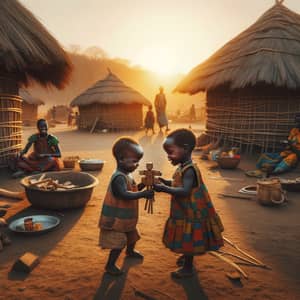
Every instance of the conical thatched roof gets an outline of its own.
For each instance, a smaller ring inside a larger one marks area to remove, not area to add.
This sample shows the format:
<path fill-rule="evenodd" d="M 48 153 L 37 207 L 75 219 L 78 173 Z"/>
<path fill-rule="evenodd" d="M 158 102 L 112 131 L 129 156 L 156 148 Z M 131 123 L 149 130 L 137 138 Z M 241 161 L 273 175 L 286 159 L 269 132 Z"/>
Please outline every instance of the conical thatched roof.
<path fill-rule="evenodd" d="M 43 105 L 46 103 L 40 99 L 31 95 L 28 91 L 22 88 L 19 89 L 19 94 L 23 101 L 29 104 L 39 105 Z"/>
<path fill-rule="evenodd" d="M 30 79 L 34 79 L 43 85 L 47 85 L 51 84 L 59 88 L 63 87 L 71 70 L 71 66 L 68 57 L 57 41 L 52 37 L 41 23 L 36 19 L 32 13 L 23 6 L 16 0 L 0 0 L 0 66 L 1 74 L 15 74 L 19 83 L 27 85 Z"/>
<path fill-rule="evenodd" d="M 175 90 L 179 92 L 194 94 L 201 91 L 210 90 L 222 85 L 227 84 L 232 89 L 243 88 L 247 86 L 252 86 L 258 83 L 263 83 L 273 85 L 277 87 L 285 87 L 291 89 L 300 88 L 300 16 L 283 5 L 280 1 L 276 1 L 277 3 L 267 11 L 251 26 L 225 45 L 208 59 L 204 62 L 193 69 L 178 85 Z"/>
<path fill-rule="evenodd" d="M 126 104 L 130 104 L 137 103 L 147 105 L 151 105 L 151 102 L 145 98 L 145 97 L 135 90 L 127 86 L 115 75 L 109 71 L 109 73 L 106 78 L 95 83 L 94 85 L 78 96 L 71 102 L 71 106 L 80 106 L 89 105 L 94 103 L 109 104 L 119 104 L 121 103 Z"/>

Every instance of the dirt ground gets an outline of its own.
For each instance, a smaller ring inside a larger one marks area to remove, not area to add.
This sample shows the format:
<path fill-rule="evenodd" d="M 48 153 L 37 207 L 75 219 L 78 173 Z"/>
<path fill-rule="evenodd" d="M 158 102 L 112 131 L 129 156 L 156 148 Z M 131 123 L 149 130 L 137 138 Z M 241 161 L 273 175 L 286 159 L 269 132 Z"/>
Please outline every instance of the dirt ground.
<path fill-rule="evenodd" d="M 136 248 L 144 254 L 144 261 L 127 260 L 122 253 L 118 262 L 125 272 L 121 277 L 115 278 L 105 274 L 104 269 L 108 253 L 97 246 L 99 232 L 97 225 L 102 202 L 109 179 L 115 167 L 115 162 L 111 153 L 111 147 L 114 140 L 122 134 L 132 135 L 144 146 L 145 154 L 139 168 L 144 169 L 146 161 L 153 161 L 155 168 L 161 170 L 165 178 L 170 178 L 174 171 L 161 147 L 164 135 L 145 136 L 144 132 L 110 133 L 90 133 L 67 129 L 63 124 L 50 131 L 58 136 L 63 156 L 78 155 L 82 158 L 99 158 L 106 161 L 102 172 L 89 172 L 99 179 L 99 184 L 94 190 L 92 198 L 83 209 L 63 211 L 43 211 L 34 209 L 24 202 L 0 198 L 0 204 L 9 203 L 13 206 L 9 211 L 9 222 L 19 217 L 35 213 L 57 215 L 62 222 L 56 230 L 39 236 L 25 236 L 7 231 L 12 240 L 12 245 L 5 247 L 0 254 L 0 299 L 62 299 L 69 300 L 108 299 L 198 299 L 248 299 L 300 299 L 300 220 L 300 201 L 298 193 L 288 193 L 289 200 L 288 204 L 280 207 L 263 207 L 254 200 L 249 200 L 220 197 L 219 193 L 236 193 L 242 187 L 249 184 L 255 184 L 256 180 L 245 176 L 244 169 L 254 169 L 255 157 L 243 156 L 239 168 L 235 170 L 221 170 L 215 166 L 215 162 L 199 160 L 200 154 L 195 152 L 194 159 L 200 166 L 205 182 L 225 226 L 224 236 L 228 238 L 241 248 L 268 265 L 272 269 L 265 269 L 244 265 L 240 265 L 250 278 L 236 282 L 229 280 L 224 274 L 233 270 L 229 265 L 208 254 L 194 258 L 197 275 L 192 278 L 174 281 L 169 274 L 175 269 L 176 255 L 164 247 L 161 241 L 164 223 L 167 218 L 169 210 L 169 196 L 162 193 L 156 194 L 153 216 L 143 210 L 144 200 L 140 201 L 140 215 L 138 227 L 142 238 Z M 11 267 L 17 258 L 27 251 L 39 255 L 41 262 L 30 274 L 19 274 L 11 271 Z M 9 189 L 22 190 L 18 180 L 11 179 L 7 170 L 1 170 L 0 186 Z M 300 177 L 299 168 L 283 177 L 290 178 Z M 24 139 L 36 130 L 25 128 Z M 235 252 L 227 245 L 224 250 Z M 139 177 L 137 171 L 134 175 L 138 182 Z M 173 124 L 172 129 L 181 125 Z M 200 128 L 195 126 L 197 135 Z"/>

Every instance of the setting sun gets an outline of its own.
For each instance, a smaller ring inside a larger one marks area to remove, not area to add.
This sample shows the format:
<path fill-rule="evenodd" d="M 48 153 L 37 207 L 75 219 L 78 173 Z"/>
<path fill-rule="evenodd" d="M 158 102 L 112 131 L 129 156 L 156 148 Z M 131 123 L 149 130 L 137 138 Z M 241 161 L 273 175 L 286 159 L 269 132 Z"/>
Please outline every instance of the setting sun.
<path fill-rule="evenodd" d="M 165 45 L 156 45 L 158 46 L 145 48 L 139 53 L 137 53 L 137 57 L 136 61 L 137 61 L 144 67 L 162 76 L 169 75 L 180 72 L 184 72 L 186 71 L 181 69 L 180 60 L 177 56 L 175 50 L 169 48 Z"/>

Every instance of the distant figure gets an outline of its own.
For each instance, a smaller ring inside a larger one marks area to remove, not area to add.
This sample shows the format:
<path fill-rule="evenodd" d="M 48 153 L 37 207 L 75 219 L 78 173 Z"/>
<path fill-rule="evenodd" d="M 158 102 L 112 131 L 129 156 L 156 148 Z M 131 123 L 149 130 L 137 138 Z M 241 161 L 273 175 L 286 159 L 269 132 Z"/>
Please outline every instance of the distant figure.
<path fill-rule="evenodd" d="M 155 120 L 154 114 L 152 110 L 152 105 L 149 105 L 148 110 L 144 121 L 144 125 L 146 132 L 146 136 L 147 134 L 149 129 L 151 129 L 153 134 L 155 134 L 154 128 L 154 124 Z"/>
<path fill-rule="evenodd" d="M 74 114 L 71 108 L 68 115 L 68 119 L 67 122 L 69 127 L 72 127 L 73 125 Z"/>
<path fill-rule="evenodd" d="M 162 87 L 159 88 L 159 93 L 156 95 L 154 103 L 157 117 L 157 121 L 160 128 L 160 132 L 161 132 L 163 127 L 166 127 L 166 131 L 169 131 L 168 125 L 168 121 L 166 113 L 166 107 L 167 103 L 166 98 L 164 92 L 164 88 Z"/>
<path fill-rule="evenodd" d="M 78 112 L 75 112 L 75 124 L 78 130 L 79 126 L 79 119 L 80 117 Z"/>
<path fill-rule="evenodd" d="M 190 121 L 195 121 L 196 119 L 196 113 L 195 106 L 193 103 L 192 106 L 191 105 L 189 116 L 190 114 Z"/>
<path fill-rule="evenodd" d="M 38 172 L 51 171 L 59 171 L 60 167 L 59 158 L 61 157 L 61 153 L 58 145 L 59 141 L 56 137 L 48 133 L 48 126 L 46 120 L 40 118 L 37 122 L 37 126 L 38 132 L 30 136 L 26 145 L 24 149 L 19 153 L 19 157 L 17 163 L 17 167 L 18 171 L 12 175 L 14 178 L 22 176 L 26 173 Z M 33 151 L 26 158 L 25 155 L 31 147 L 33 145 Z"/>
<path fill-rule="evenodd" d="M 52 116 L 52 120 L 54 120 L 55 122 L 56 118 L 56 107 L 55 104 L 52 108 L 51 112 Z"/>

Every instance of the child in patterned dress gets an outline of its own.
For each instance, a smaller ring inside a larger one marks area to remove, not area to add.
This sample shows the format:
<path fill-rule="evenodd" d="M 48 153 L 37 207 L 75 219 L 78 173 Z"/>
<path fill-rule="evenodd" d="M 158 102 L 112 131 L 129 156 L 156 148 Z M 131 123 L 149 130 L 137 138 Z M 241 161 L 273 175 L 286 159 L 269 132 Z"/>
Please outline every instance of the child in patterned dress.
<path fill-rule="evenodd" d="M 163 236 L 163 242 L 167 248 L 176 253 L 183 254 L 177 261 L 177 264 L 184 264 L 181 268 L 171 273 L 173 277 L 180 278 L 193 276 L 193 256 L 203 254 L 207 251 L 219 249 L 223 245 L 223 241 L 221 233 L 224 229 L 220 219 L 215 210 L 197 165 L 192 160 L 191 155 L 196 143 L 195 135 L 189 130 L 185 129 L 177 129 L 169 134 L 164 141 L 163 147 L 172 165 L 179 165 L 173 176 L 173 180 L 167 180 L 160 177 L 161 183 L 154 185 L 154 190 L 160 192 L 164 192 L 171 195 L 171 202 L 170 215 L 166 223 Z"/>
<path fill-rule="evenodd" d="M 103 203 L 102 210 L 99 222 L 100 232 L 100 236 L 99 243 L 102 248 L 111 250 L 105 268 L 106 272 L 114 276 L 122 275 L 123 271 L 116 266 L 116 262 L 122 251 L 126 246 L 126 253 L 127 257 L 142 259 L 143 257 L 139 252 L 135 250 L 135 244 L 140 238 L 138 231 L 136 227 L 138 219 L 138 199 L 143 198 L 151 198 L 154 194 L 153 190 L 148 190 L 140 191 L 146 186 L 143 184 L 136 185 L 130 173 L 138 167 L 138 163 L 143 156 L 143 149 L 136 141 L 129 137 L 121 137 L 115 143 L 112 150 L 117 163 L 117 169 L 112 175 Z"/>

